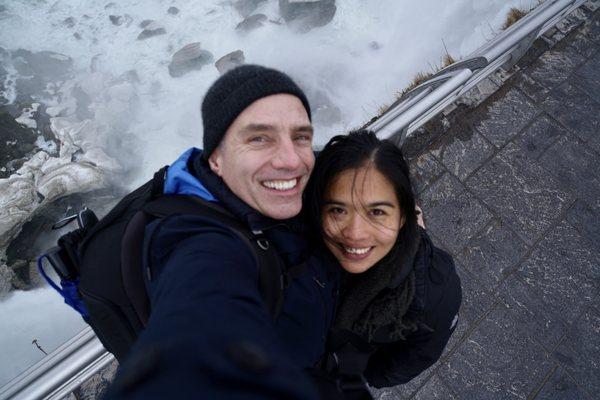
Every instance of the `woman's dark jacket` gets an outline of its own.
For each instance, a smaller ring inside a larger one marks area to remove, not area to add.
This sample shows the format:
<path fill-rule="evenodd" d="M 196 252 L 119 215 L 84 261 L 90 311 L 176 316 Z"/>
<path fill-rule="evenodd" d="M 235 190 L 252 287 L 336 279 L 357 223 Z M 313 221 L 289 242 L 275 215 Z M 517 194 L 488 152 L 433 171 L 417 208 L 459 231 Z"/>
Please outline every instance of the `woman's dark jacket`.
<path fill-rule="evenodd" d="M 371 340 L 365 340 L 364 334 L 359 340 L 370 347 L 362 354 L 367 354 L 368 360 L 364 375 L 370 385 L 377 388 L 386 387 L 407 383 L 436 362 L 440 357 L 451 335 L 456 328 L 462 296 L 460 280 L 456 272 L 452 258 L 449 254 L 434 246 L 425 231 L 420 229 L 420 243 L 412 262 L 403 262 L 403 268 L 393 281 L 389 282 L 385 290 L 393 290 L 401 287 L 410 274 L 414 272 L 414 296 L 404 317 L 416 323 L 416 331 L 405 332 L 403 340 L 393 339 L 392 324 L 383 326 L 373 332 Z M 340 332 L 333 331 L 333 335 L 340 335 Z M 335 347 L 342 348 L 338 342 Z M 357 346 L 351 346 L 352 350 Z"/>
<path fill-rule="evenodd" d="M 170 166 L 164 189 L 165 193 L 199 196 L 208 201 L 216 201 L 254 230 L 261 230 L 278 252 L 287 267 L 306 261 L 306 266 L 287 286 L 281 315 L 274 321 L 265 306 L 258 290 L 258 267 L 248 246 L 226 226 L 209 218 L 189 215 L 175 215 L 151 224 L 146 229 L 144 254 L 152 272 L 148 287 L 151 309 L 148 325 L 139 338 L 126 363 L 128 371 L 151 371 L 148 375 L 135 378 L 145 383 L 124 398 L 163 398 L 174 395 L 183 398 L 317 398 L 317 392 L 302 370 L 315 364 L 322 356 L 334 308 L 334 276 L 320 260 L 309 254 L 304 232 L 295 220 L 276 221 L 261 215 L 237 198 L 201 159 L 199 150 L 191 149 Z M 147 354 L 154 354 L 156 366 L 152 366 Z"/>

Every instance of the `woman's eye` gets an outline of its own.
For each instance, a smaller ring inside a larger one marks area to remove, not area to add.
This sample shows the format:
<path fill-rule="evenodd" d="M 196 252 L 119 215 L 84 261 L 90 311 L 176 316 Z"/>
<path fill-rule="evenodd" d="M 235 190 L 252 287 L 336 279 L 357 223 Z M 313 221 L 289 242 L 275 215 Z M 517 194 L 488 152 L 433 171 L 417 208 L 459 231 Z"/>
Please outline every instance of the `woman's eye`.
<path fill-rule="evenodd" d="M 329 212 L 333 214 L 342 214 L 346 211 L 342 208 L 338 207 L 333 207 L 329 209 Z"/>
<path fill-rule="evenodd" d="M 373 209 L 372 211 L 371 209 L 371 214 L 375 216 L 381 216 L 386 215 L 386 212 L 384 210 L 380 209 Z"/>
<path fill-rule="evenodd" d="M 261 143 L 266 141 L 266 138 L 263 136 L 258 136 L 250 138 L 250 142 L 257 143 Z"/>

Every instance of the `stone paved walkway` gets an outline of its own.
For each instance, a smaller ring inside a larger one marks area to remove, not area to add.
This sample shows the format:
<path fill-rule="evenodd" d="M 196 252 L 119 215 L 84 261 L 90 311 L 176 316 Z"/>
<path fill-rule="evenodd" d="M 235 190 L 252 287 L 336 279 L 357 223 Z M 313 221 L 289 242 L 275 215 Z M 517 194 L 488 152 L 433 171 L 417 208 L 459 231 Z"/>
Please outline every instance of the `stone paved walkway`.
<path fill-rule="evenodd" d="M 464 298 L 459 325 L 441 360 L 409 384 L 377 392 L 379 399 L 600 399 L 600 32 L 600 10 L 595 1 L 582 10 L 587 18 L 557 44 L 540 39 L 512 77 L 496 92 L 475 108 L 462 113 L 448 131 L 434 139 L 414 139 L 426 143 L 412 162 L 420 200 L 429 230 L 435 242 L 454 256 L 463 284 Z"/>

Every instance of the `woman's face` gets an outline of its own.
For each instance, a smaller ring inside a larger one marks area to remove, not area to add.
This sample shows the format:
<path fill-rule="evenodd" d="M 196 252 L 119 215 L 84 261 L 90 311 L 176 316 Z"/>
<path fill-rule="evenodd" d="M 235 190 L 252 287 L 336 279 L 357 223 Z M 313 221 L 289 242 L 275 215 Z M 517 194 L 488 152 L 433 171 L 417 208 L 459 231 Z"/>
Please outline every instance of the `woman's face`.
<path fill-rule="evenodd" d="M 403 221 L 399 204 L 393 185 L 385 176 L 373 167 L 364 167 L 343 171 L 336 176 L 326 190 L 321 211 L 323 228 L 325 235 L 325 243 L 344 269 L 351 273 L 361 273 L 372 267 L 388 253 L 394 245 Z"/>

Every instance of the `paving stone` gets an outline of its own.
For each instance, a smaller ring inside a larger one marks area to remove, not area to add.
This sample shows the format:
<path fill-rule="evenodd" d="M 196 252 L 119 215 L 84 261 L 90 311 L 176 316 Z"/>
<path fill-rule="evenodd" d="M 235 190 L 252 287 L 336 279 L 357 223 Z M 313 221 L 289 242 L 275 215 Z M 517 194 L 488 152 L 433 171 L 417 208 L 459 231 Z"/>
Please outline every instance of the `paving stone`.
<path fill-rule="evenodd" d="M 538 159 L 548 147 L 556 141 L 560 136 L 565 134 L 566 130 L 560 126 L 546 115 L 541 113 L 532 124 L 523 131 L 521 135 L 514 139 L 514 142 L 520 146 L 526 151 L 527 155 L 533 159 Z"/>
<path fill-rule="evenodd" d="M 591 39 L 598 44 L 600 44 L 600 17 L 596 11 L 594 18 L 590 20 L 586 21 L 580 32 Z"/>
<path fill-rule="evenodd" d="M 477 168 L 488 158 L 494 153 L 494 147 L 482 135 L 472 128 L 467 128 L 454 135 L 442 137 L 432 148 L 432 154 L 445 165 L 447 169 L 461 180 L 465 180 L 469 174 Z"/>
<path fill-rule="evenodd" d="M 431 153 L 427 152 L 410 161 L 411 176 L 413 187 L 416 193 L 420 193 L 438 177 L 445 171 L 443 166 L 439 163 Z"/>
<path fill-rule="evenodd" d="M 600 314 L 589 309 L 577 322 L 570 333 L 553 354 L 562 366 L 585 391 L 596 396 L 600 393 Z"/>
<path fill-rule="evenodd" d="M 600 156 L 585 144 L 575 138 L 564 136 L 551 146 L 540 159 L 540 164 L 547 168 L 550 172 L 560 183 L 586 202 L 597 211 L 600 211 Z"/>
<path fill-rule="evenodd" d="M 551 90 L 566 80 L 576 67 L 584 62 L 585 58 L 574 48 L 564 48 L 549 51 L 545 53 L 529 68 L 523 74 L 525 79 L 519 81 L 517 85 L 532 99 L 537 103 L 543 101 Z"/>
<path fill-rule="evenodd" d="M 492 216 L 474 196 L 468 192 L 460 182 L 446 172 L 421 195 L 422 208 L 427 219 L 427 227 L 437 238 L 441 240 L 452 253 L 456 253 L 480 230 L 485 226 Z"/>
<path fill-rule="evenodd" d="M 525 127 L 538 112 L 532 103 L 520 92 L 516 89 L 511 89 L 506 93 L 504 97 L 497 100 L 488 106 L 487 118 L 475 125 L 475 128 L 487 138 L 490 142 L 499 147 L 503 145 Z"/>
<path fill-rule="evenodd" d="M 485 313 L 490 311 L 498 299 L 490 292 L 486 290 L 483 286 L 473 275 L 468 272 L 458 263 L 456 263 L 456 269 L 461 281 L 462 295 L 462 301 L 459 313 L 459 318 L 457 326 L 446 347 L 442 356 L 442 359 L 459 344 L 466 336 L 468 332 Z"/>
<path fill-rule="evenodd" d="M 561 368 L 557 368 L 549 379 L 542 388 L 540 392 L 536 395 L 535 400 L 591 400 L 591 398 L 581 390 L 569 375 Z"/>
<path fill-rule="evenodd" d="M 600 49 L 594 43 L 581 33 L 577 33 L 569 44 L 568 46 L 572 48 L 587 59 L 588 59 L 597 53 Z"/>
<path fill-rule="evenodd" d="M 394 387 L 395 399 L 408 399 L 412 397 L 431 376 L 439 365 L 439 363 L 435 363 L 435 364 L 423 372 L 415 378 L 409 382 L 405 384 Z"/>
<path fill-rule="evenodd" d="M 552 351 L 558 344 L 561 339 L 567 331 L 567 326 L 562 317 L 546 305 L 529 287 L 514 276 L 512 276 L 499 287 L 497 294 L 504 303 L 514 314 L 520 326 L 524 326 L 527 333 L 531 339 L 537 341 L 545 347 L 547 351 Z"/>
<path fill-rule="evenodd" d="M 588 304 L 597 304 L 600 299 L 600 293 L 598 284 L 600 280 L 600 249 L 589 244 L 567 221 L 562 221 L 548 233 L 518 269 L 517 273 L 526 284 L 539 296 L 541 300 L 566 322 L 570 325 L 580 315 Z"/>
<path fill-rule="evenodd" d="M 466 268 L 476 276 L 485 286 L 487 290 L 493 291 L 499 283 L 515 269 L 517 263 L 526 252 L 527 248 L 523 241 L 499 220 L 493 220 L 487 228 L 474 237 L 457 257 Z"/>
<path fill-rule="evenodd" d="M 545 101 L 540 106 L 574 134 L 585 141 L 597 151 L 600 152 L 600 112 L 599 103 L 596 102 L 580 89 L 567 82 L 553 90 Z"/>
<path fill-rule="evenodd" d="M 479 325 L 448 362 L 442 365 L 438 371 L 439 376 L 460 399 L 525 399 L 534 388 L 540 386 L 542 379 L 552 370 L 553 364 L 541 346 L 530 339 L 509 309 L 499 304 Z"/>
<path fill-rule="evenodd" d="M 581 233 L 583 237 L 587 238 L 589 243 L 597 246 L 600 241 L 600 218 L 599 214 L 594 212 L 591 208 L 578 199 L 567 213 L 567 219 L 571 224 L 574 227 Z"/>
<path fill-rule="evenodd" d="M 414 398 L 416 400 L 438 400 L 436 399 L 445 400 L 453 400 L 457 399 L 447 386 L 435 375 L 419 390 Z"/>
<path fill-rule="evenodd" d="M 569 204 L 572 196 L 559 187 L 558 182 L 548 176 L 548 172 L 536 163 L 531 161 L 520 147 L 511 142 L 497 155 L 467 180 L 466 184 L 486 205 L 492 209 L 503 222 L 508 224 L 520 237 L 526 244 L 530 245 L 546 231 Z"/>
<path fill-rule="evenodd" d="M 575 75 L 573 80 L 576 85 L 584 91 L 591 97 L 598 102 L 600 102 L 600 52 L 597 52 L 595 56 L 590 59 L 584 64 L 576 70 Z"/>

